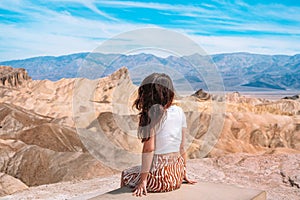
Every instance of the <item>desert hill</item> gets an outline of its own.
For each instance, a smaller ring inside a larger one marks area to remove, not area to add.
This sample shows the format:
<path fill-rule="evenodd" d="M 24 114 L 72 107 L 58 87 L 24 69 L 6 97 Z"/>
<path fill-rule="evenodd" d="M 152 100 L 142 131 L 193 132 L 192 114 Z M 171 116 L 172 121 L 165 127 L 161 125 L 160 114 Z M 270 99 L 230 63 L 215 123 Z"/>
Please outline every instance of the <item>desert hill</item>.
<path fill-rule="evenodd" d="M 22 84 L 14 85 L 2 85 L 0 92 L 0 164 L 1 180 L 9 180 L 11 184 L 3 184 L 1 190 L 3 195 L 17 191 L 15 184 L 19 185 L 19 191 L 27 187 L 60 182 L 87 179 L 115 174 L 119 171 L 97 160 L 85 145 L 85 140 L 78 132 L 79 128 L 96 133 L 98 125 L 109 141 L 123 150 L 123 152 L 129 151 L 140 152 L 141 144 L 134 135 L 137 127 L 137 112 L 131 108 L 137 87 L 133 84 L 127 68 L 123 67 L 109 76 L 100 79 L 90 80 L 82 78 L 62 79 L 55 82 L 48 80 L 42 80 L 22 79 Z M 281 99 L 274 101 L 263 99 L 246 97 L 236 93 L 229 93 L 223 97 L 216 94 L 200 94 L 203 90 L 193 95 L 183 97 L 177 96 L 175 103 L 181 106 L 186 113 L 189 131 L 187 138 L 188 143 L 188 154 L 190 158 L 200 158 L 204 156 L 216 163 L 213 159 L 224 158 L 224 162 L 229 159 L 235 159 L 235 154 L 256 155 L 270 155 L 275 159 L 300 153 L 300 122 L 299 117 L 300 101 L 296 99 Z M 216 114 L 221 117 L 220 132 L 212 132 L 211 139 L 207 140 L 207 133 Z M 291 178 L 295 184 L 291 189 L 297 193 L 297 186 L 299 180 L 292 175 L 285 174 L 287 181 Z M 213 104 L 220 105 L 225 105 L 223 113 L 213 113 Z M 204 148 L 211 147 L 211 151 L 206 155 L 202 154 Z M 297 165 L 289 159 L 283 161 L 285 166 L 290 164 Z M 256 162 L 260 164 L 264 157 L 258 157 Z M 205 166 L 207 170 L 212 169 L 214 164 Z M 234 171 L 234 165 L 227 166 Z M 200 175 L 195 166 L 195 173 Z M 254 176 L 251 171 L 248 177 Z M 96 136 L 93 142 L 97 143 Z"/>

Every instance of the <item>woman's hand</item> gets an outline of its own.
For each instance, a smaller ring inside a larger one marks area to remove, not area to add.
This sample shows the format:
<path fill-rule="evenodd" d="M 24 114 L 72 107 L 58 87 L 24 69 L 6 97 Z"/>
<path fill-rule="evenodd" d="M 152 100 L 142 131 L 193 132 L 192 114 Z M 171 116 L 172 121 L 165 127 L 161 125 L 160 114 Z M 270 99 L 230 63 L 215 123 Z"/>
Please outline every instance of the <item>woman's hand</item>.
<path fill-rule="evenodd" d="M 133 191 L 133 195 L 132 193 L 133 196 L 142 197 L 140 196 L 145 195 L 146 197 L 147 193 L 147 187 L 146 189 L 147 185 L 147 180 L 143 181 L 141 181 L 135 188 Z"/>
<path fill-rule="evenodd" d="M 187 174 L 185 170 L 183 181 L 184 180 L 185 181 L 189 184 L 194 184 L 198 182 L 194 180 L 190 180 L 187 176 Z"/>

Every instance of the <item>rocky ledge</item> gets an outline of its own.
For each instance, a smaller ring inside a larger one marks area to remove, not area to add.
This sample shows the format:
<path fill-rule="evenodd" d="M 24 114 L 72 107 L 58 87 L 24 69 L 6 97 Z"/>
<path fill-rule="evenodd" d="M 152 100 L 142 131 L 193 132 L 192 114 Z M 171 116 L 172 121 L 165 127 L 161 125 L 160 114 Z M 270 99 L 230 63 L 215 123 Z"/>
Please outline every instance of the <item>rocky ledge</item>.
<path fill-rule="evenodd" d="M 31 78 L 27 73 L 25 69 L 21 68 L 14 68 L 7 66 L 0 66 L 0 86 L 11 87 L 17 87 L 25 82 L 29 80 L 31 80 Z"/>

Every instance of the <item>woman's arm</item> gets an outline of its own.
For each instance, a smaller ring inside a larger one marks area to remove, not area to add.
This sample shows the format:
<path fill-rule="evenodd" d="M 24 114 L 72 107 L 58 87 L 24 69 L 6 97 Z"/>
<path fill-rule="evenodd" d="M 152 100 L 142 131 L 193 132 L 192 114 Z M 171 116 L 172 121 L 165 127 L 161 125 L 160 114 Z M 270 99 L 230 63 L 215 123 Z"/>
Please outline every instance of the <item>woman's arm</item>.
<path fill-rule="evenodd" d="M 184 179 L 187 183 L 192 184 L 196 183 L 196 181 L 194 180 L 190 180 L 187 176 L 186 169 L 186 165 L 187 157 L 185 147 L 185 137 L 187 130 L 187 128 L 182 128 L 182 138 L 180 148 L 180 153 L 184 160 L 184 168 L 185 166 L 184 175 Z"/>
<path fill-rule="evenodd" d="M 141 173 L 141 178 L 139 183 L 136 187 L 133 192 L 133 195 L 138 196 L 147 195 L 147 188 L 146 190 L 147 184 L 147 179 L 151 166 L 153 158 L 155 146 L 155 141 L 154 143 L 155 138 L 153 133 L 149 140 L 145 141 L 143 144 L 142 160 Z"/>

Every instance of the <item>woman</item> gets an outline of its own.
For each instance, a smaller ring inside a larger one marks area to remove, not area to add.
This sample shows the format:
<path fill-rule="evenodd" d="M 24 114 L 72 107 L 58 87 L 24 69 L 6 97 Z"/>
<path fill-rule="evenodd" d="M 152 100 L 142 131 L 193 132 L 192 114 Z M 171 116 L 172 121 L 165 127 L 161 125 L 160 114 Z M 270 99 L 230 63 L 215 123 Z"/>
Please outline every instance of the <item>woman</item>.
<path fill-rule="evenodd" d="M 127 186 L 134 187 L 133 195 L 138 196 L 147 195 L 147 192 L 165 192 L 174 190 L 180 188 L 183 179 L 188 183 L 193 184 L 197 182 L 189 180 L 186 174 L 186 154 L 184 148 L 184 140 L 187 126 L 185 115 L 181 108 L 175 105 L 172 105 L 174 97 L 174 87 L 172 81 L 167 74 L 153 73 L 144 79 L 138 90 L 138 96 L 133 105 L 140 111 L 138 135 L 143 144 L 142 165 L 122 171 L 121 186 Z"/>

